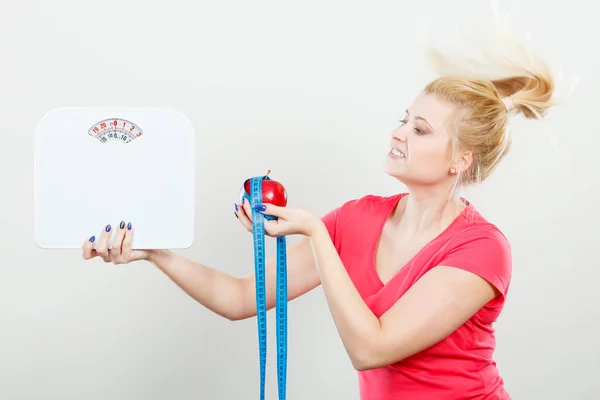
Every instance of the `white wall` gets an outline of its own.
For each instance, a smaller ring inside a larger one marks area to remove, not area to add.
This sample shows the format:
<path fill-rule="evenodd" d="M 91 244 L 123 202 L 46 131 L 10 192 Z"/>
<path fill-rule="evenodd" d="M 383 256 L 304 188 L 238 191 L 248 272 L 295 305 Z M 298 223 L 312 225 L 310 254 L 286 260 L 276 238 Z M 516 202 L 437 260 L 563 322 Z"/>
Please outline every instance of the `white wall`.
<path fill-rule="evenodd" d="M 35 245 L 33 228 L 33 129 L 47 111 L 59 106 L 165 106 L 182 110 L 197 130 L 197 240 L 185 255 L 238 276 L 252 270 L 252 241 L 231 213 L 242 179 L 272 170 L 272 175 L 287 185 L 291 204 L 322 213 L 351 198 L 368 193 L 389 194 L 403 189 L 381 171 L 390 131 L 406 107 L 431 76 L 421 52 L 421 32 L 445 39 L 457 25 L 488 15 L 488 3 L 474 0 L 409 2 L 257 1 L 68 1 L 3 1 L 0 7 L 0 183 L 2 190 L 0 221 L 0 399 L 120 400 L 257 398 L 259 385 L 255 319 L 232 323 L 211 314 L 188 297 L 157 270 L 144 263 L 115 267 L 97 260 L 83 263 L 77 251 L 43 251 Z M 512 10 L 511 20 L 519 36 L 529 30 L 543 40 L 538 50 L 555 66 L 565 68 L 565 94 L 572 79 L 582 78 L 576 90 L 545 124 L 514 119 L 514 151 L 486 183 L 470 192 L 470 200 L 509 236 L 514 250 L 514 277 L 506 309 L 498 325 L 498 366 L 514 399 L 600 399 L 597 289 L 600 267 L 596 252 L 600 220 L 598 164 L 593 161 L 600 147 L 597 104 L 600 64 L 596 50 L 600 29 L 595 15 L 583 1 L 522 1 L 502 2 L 501 12 Z M 290 304 L 289 398 L 358 398 L 356 378 L 335 329 L 320 288 Z M 268 398 L 276 398 L 274 330 L 270 330 Z M 112 167 L 90 173 L 90 178 L 105 186 Z"/>

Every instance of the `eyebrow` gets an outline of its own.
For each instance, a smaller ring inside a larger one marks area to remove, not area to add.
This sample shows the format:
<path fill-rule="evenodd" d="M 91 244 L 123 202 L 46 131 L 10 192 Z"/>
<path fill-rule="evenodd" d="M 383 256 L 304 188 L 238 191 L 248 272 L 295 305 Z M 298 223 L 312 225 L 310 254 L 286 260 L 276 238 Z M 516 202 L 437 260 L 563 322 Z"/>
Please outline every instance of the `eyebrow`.
<path fill-rule="evenodd" d="M 434 130 L 434 127 L 424 118 L 419 116 L 415 116 L 416 121 L 417 120 L 421 120 L 428 124 L 431 129 Z M 407 108 L 405 111 L 407 115 L 411 115 L 410 114 Z"/>

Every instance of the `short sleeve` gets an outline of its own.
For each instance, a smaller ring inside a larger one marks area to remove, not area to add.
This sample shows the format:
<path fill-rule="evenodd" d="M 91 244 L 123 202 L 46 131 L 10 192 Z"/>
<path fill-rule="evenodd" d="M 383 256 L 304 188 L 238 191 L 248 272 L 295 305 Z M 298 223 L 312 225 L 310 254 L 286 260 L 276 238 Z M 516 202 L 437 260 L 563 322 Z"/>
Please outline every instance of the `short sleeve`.
<path fill-rule="evenodd" d="M 512 271 L 512 257 L 510 245 L 508 241 L 502 233 L 495 229 L 487 228 L 485 229 L 475 229 L 463 238 L 457 238 L 457 242 L 439 264 L 465 270 L 475 274 L 486 280 L 498 289 L 501 294 L 505 297 L 509 287 Z"/>
<path fill-rule="evenodd" d="M 347 229 L 348 225 L 347 221 L 349 216 L 351 216 L 355 214 L 360 203 L 359 199 L 352 199 L 343 203 L 339 206 L 331 210 L 322 216 L 321 219 L 327 229 L 331 239 L 335 246 L 339 248 L 342 236 L 341 232 Z"/>
<path fill-rule="evenodd" d="M 320 218 L 326 227 L 333 243 L 336 244 L 336 233 L 338 224 L 338 220 L 341 208 L 342 207 L 338 207 L 328 212 Z"/>

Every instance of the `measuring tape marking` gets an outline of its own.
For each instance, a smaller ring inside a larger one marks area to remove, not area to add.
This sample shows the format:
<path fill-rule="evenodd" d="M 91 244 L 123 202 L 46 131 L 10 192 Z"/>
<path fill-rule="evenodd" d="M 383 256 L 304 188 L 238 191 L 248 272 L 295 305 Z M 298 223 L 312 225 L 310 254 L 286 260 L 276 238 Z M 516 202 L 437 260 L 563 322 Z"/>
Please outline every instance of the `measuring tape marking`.
<path fill-rule="evenodd" d="M 271 179 L 267 176 L 259 176 L 250 179 L 250 194 L 244 191 L 244 195 L 250 202 L 252 210 L 253 239 L 254 251 L 257 323 L 259 347 L 260 383 L 260 399 L 264 400 L 265 394 L 267 339 L 266 308 L 265 261 L 265 233 L 264 220 L 275 220 L 276 217 L 259 212 L 255 207 L 262 203 L 262 181 Z M 285 400 L 286 392 L 287 358 L 287 266 L 286 236 L 277 236 L 276 303 L 277 355 L 278 393 L 279 400 Z"/>

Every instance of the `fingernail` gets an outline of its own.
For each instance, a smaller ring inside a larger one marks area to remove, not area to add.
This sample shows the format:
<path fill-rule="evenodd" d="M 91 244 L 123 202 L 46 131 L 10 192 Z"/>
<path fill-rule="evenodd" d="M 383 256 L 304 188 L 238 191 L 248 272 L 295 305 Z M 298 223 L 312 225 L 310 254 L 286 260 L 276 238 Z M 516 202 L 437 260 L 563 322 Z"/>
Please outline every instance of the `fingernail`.
<path fill-rule="evenodd" d="M 89 240 L 90 242 L 94 242 L 95 240 L 95 236 L 92 236 Z"/>
<path fill-rule="evenodd" d="M 235 210 L 238 211 L 238 206 L 235 202 L 234 204 Z"/>
<path fill-rule="evenodd" d="M 131 222 L 129 222 L 127 226 L 129 231 L 130 229 L 131 231 L 132 226 Z"/>
<path fill-rule="evenodd" d="M 260 204 L 255 207 L 255 209 L 258 211 L 264 211 L 266 210 L 266 206 L 262 204 Z"/>
<path fill-rule="evenodd" d="M 111 229 L 110 223 L 108 226 L 107 224 L 105 231 L 106 229 L 106 232 L 109 232 Z"/>
<path fill-rule="evenodd" d="M 120 229 L 124 229 L 125 226 L 125 222 L 123 221 L 121 221 L 120 225 Z"/>
<path fill-rule="evenodd" d="M 243 205 L 245 202 L 245 197 L 242 197 L 242 201 L 241 204 Z"/>
<path fill-rule="evenodd" d="M 239 219 L 239 218 L 236 212 L 234 212 L 235 217 Z"/>

